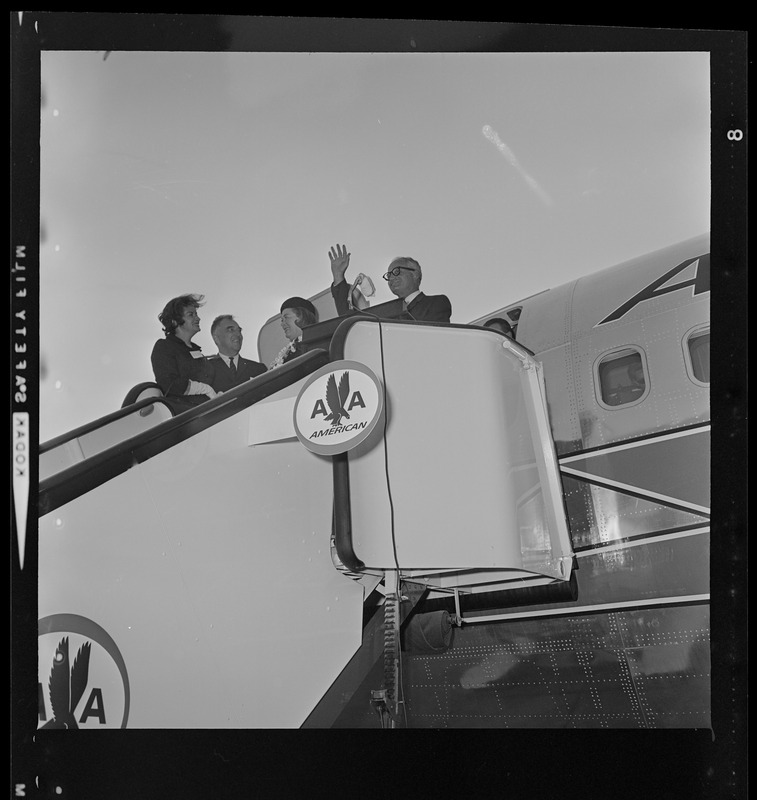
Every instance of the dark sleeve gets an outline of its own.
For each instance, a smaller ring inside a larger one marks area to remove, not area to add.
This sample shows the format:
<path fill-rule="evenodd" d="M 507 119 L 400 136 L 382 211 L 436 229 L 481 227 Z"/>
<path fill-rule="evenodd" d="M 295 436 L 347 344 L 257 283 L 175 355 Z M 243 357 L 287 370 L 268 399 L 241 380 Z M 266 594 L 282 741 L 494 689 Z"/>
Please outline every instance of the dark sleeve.
<path fill-rule="evenodd" d="M 346 281 L 343 280 L 335 286 L 332 284 L 331 289 L 331 293 L 336 305 L 337 314 L 341 316 L 349 313 L 348 297 L 349 291 L 349 287 Z"/>

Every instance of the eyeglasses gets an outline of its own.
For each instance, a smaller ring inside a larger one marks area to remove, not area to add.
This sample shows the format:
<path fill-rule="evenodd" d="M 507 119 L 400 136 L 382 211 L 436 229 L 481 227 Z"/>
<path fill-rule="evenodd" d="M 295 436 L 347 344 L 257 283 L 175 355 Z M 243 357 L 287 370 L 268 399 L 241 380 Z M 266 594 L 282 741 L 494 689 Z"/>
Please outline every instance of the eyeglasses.
<path fill-rule="evenodd" d="M 391 276 L 399 276 L 401 270 L 406 270 L 411 272 L 415 272 L 414 268 L 403 266 L 397 266 L 386 273 L 382 276 L 384 280 L 388 281 Z"/>

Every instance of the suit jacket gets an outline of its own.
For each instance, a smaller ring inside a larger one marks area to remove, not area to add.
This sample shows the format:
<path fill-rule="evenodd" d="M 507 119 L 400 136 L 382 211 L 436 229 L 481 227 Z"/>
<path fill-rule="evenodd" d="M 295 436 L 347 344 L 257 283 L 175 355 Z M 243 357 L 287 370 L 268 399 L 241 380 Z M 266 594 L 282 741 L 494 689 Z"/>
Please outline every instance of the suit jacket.
<path fill-rule="evenodd" d="M 216 392 L 223 392 L 266 372 L 266 368 L 262 363 L 239 356 L 236 357 L 237 367 L 236 378 L 220 354 L 216 354 L 206 359 L 212 368 L 211 385 Z"/>
<path fill-rule="evenodd" d="M 407 307 L 407 311 L 414 320 L 431 321 L 449 323 L 451 318 L 451 303 L 446 295 L 426 295 L 421 291 L 411 302 Z"/>
<path fill-rule="evenodd" d="M 451 303 L 446 295 L 426 295 L 421 291 L 409 305 L 407 311 L 412 319 L 420 321 L 431 321 L 449 323 L 451 318 Z M 351 313 L 349 308 L 348 301 L 349 286 L 346 281 L 341 281 L 338 285 L 331 285 L 331 292 L 335 302 L 337 312 L 340 316 Z"/>

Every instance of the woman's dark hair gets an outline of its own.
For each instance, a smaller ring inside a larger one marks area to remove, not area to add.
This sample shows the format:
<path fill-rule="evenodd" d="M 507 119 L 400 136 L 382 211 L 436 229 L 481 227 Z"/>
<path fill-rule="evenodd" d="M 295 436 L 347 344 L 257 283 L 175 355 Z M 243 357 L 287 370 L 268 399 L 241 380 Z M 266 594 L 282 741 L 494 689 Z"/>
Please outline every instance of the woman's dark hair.
<path fill-rule="evenodd" d="M 189 307 L 198 308 L 203 305 L 204 295 L 200 294 L 186 294 L 174 298 L 169 301 L 158 316 L 160 322 L 166 335 L 174 332 L 177 327 L 182 324 L 185 310 Z"/>
<path fill-rule="evenodd" d="M 315 313 L 309 309 L 301 307 L 293 307 L 292 310 L 296 313 L 298 327 L 302 328 L 306 326 L 314 324 L 318 321 L 317 312 Z"/>

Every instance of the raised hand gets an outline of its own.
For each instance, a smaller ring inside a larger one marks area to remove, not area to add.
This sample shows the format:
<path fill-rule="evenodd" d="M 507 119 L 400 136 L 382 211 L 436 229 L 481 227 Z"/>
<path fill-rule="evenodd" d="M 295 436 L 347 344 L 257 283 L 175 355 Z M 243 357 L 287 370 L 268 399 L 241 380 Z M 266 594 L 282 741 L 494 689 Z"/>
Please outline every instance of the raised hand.
<path fill-rule="evenodd" d="M 337 244 L 329 249 L 329 255 L 334 285 L 338 284 L 343 280 L 350 261 L 350 253 L 347 253 L 346 246 Z"/>

